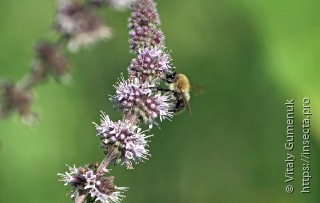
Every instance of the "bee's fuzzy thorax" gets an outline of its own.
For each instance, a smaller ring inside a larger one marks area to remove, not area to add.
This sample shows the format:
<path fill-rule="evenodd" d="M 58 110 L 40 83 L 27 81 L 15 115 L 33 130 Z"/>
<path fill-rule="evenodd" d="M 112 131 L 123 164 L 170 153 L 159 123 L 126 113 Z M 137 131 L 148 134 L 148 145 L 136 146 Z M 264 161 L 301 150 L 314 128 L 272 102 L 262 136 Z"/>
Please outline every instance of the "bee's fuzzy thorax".
<path fill-rule="evenodd" d="M 189 92 L 190 88 L 190 83 L 187 77 L 183 74 L 179 74 L 178 73 L 177 78 L 175 82 L 176 84 L 175 86 L 181 89 L 181 91 L 185 93 L 185 92 Z"/>

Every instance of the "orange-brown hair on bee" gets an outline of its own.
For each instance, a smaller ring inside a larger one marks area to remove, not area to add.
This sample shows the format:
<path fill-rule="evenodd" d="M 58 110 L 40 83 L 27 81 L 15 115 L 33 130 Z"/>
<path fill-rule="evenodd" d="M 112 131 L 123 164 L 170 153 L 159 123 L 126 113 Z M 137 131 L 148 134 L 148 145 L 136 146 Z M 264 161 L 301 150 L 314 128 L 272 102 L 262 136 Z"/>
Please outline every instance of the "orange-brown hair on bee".
<path fill-rule="evenodd" d="M 183 74 L 177 74 L 177 76 L 174 86 L 175 86 L 174 89 L 178 91 L 180 90 L 180 91 L 184 92 L 184 93 L 189 91 L 190 89 L 190 83 L 187 77 Z"/>

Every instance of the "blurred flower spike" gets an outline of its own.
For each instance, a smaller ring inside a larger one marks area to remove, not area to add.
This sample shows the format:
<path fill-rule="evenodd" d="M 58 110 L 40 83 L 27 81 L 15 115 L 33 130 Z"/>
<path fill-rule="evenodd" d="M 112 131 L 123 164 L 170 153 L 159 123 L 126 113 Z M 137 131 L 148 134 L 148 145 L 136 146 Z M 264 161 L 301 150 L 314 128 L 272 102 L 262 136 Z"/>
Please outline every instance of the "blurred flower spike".
<path fill-rule="evenodd" d="M 5 81 L 0 81 L 0 118 L 4 118 L 14 111 L 18 112 L 23 120 L 30 124 L 36 119 L 35 114 L 31 113 L 30 108 L 32 101 L 32 88 L 37 85 L 46 80 L 50 74 L 59 80 L 64 80 L 68 77 L 69 67 L 66 57 L 61 53 L 57 47 L 49 43 L 41 42 L 36 45 L 35 50 L 35 59 L 32 65 L 31 71 L 21 80 L 16 83 Z"/>
<path fill-rule="evenodd" d="M 38 72 L 39 73 L 34 75 L 36 79 L 40 80 L 46 75 L 48 71 L 52 73 L 56 78 L 60 79 L 66 76 L 66 75 L 69 71 L 69 66 L 66 58 L 62 52 L 55 46 L 49 43 L 43 42 L 42 43 L 38 43 L 35 49 L 36 55 L 37 60 L 34 65 L 34 71 Z"/>
<path fill-rule="evenodd" d="M 31 91 L 22 87 L 19 87 L 10 82 L 6 81 L 0 81 L 0 118 L 6 117 L 7 116 L 14 111 L 17 111 L 23 119 L 23 120 L 27 122 L 32 122 L 34 115 L 30 110 L 30 104 L 32 100 L 32 96 Z"/>
<path fill-rule="evenodd" d="M 56 19 L 55 24 L 56 30 L 68 38 L 68 47 L 70 51 L 76 52 L 81 47 L 90 45 L 98 41 L 106 39 L 110 39 L 112 36 L 111 28 L 105 26 L 99 18 L 95 14 L 92 9 L 84 4 L 77 0 L 58 0 L 58 6 Z"/>
<path fill-rule="evenodd" d="M 69 171 L 64 173 L 60 173 L 57 175 L 61 177 L 60 181 L 61 181 L 68 185 L 72 188 L 71 193 L 71 198 L 75 199 L 77 197 L 82 194 L 90 194 L 87 198 L 91 198 L 91 200 L 95 202 L 108 203 L 119 203 L 125 196 L 122 194 L 129 188 L 125 187 L 118 187 L 113 184 L 114 178 L 113 176 L 105 176 L 98 174 L 96 168 L 88 165 L 81 167 L 69 167 Z"/>
<path fill-rule="evenodd" d="M 103 6 L 103 5 L 112 7 L 112 8 L 117 10 L 122 11 L 129 9 L 131 6 L 136 0 L 90 0 L 90 2 L 98 6 Z"/>
<path fill-rule="evenodd" d="M 135 3 L 136 0 L 106 0 L 107 4 L 113 8 L 121 11 L 124 10 L 129 9 L 131 5 Z"/>

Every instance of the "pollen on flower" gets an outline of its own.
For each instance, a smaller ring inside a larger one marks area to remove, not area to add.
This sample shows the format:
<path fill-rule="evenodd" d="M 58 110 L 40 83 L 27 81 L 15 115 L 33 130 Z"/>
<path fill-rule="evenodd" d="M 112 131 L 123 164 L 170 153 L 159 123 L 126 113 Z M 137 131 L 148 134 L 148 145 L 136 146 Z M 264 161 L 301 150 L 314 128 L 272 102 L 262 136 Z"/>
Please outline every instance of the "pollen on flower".
<path fill-rule="evenodd" d="M 60 178 L 59 180 L 65 183 L 64 185 L 68 185 L 72 188 L 71 193 L 71 197 L 73 198 L 80 193 L 89 194 L 93 198 L 95 202 L 108 203 L 119 203 L 125 196 L 122 194 L 129 188 L 125 187 L 118 187 L 113 184 L 114 178 L 113 176 L 104 176 L 97 174 L 97 170 L 89 165 L 78 167 L 73 166 L 73 167 L 68 166 L 70 171 L 63 173 L 57 173 Z"/>
<path fill-rule="evenodd" d="M 128 168 L 130 168 L 133 162 L 138 163 L 144 160 L 144 159 L 148 159 L 149 154 L 149 150 L 147 148 L 146 150 L 148 141 L 146 139 L 151 136 L 146 136 L 142 130 L 135 125 L 126 121 L 122 121 L 114 122 L 110 120 L 109 116 L 102 112 L 101 119 L 101 125 L 95 124 L 97 132 L 101 142 L 101 147 L 106 154 L 112 150 L 117 150 L 119 154 L 115 161 L 120 162 Z"/>
<path fill-rule="evenodd" d="M 124 80 L 122 77 L 116 87 L 116 95 L 112 96 L 110 99 L 114 104 L 117 107 L 123 110 L 124 114 L 127 119 L 132 120 L 129 118 L 137 118 L 148 124 L 150 129 L 154 124 L 158 125 L 156 119 L 160 118 L 161 121 L 166 118 L 170 119 L 172 117 L 172 113 L 170 111 L 172 104 L 170 100 L 170 95 L 166 94 L 162 94 L 158 91 L 155 90 L 154 84 L 147 82 L 142 82 L 137 78 L 133 78 L 129 80 Z"/>
<path fill-rule="evenodd" d="M 57 31 L 69 38 L 68 48 L 72 51 L 76 51 L 82 46 L 86 46 L 92 44 L 97 41 L 111 38 L 112 34 L 110 28 L 104 25 L 98 17 L 94 14 L 92 10 L 80 2 L 76 0 L 58 0 L 58 8 L 57 15 L 55 23 Z"/>

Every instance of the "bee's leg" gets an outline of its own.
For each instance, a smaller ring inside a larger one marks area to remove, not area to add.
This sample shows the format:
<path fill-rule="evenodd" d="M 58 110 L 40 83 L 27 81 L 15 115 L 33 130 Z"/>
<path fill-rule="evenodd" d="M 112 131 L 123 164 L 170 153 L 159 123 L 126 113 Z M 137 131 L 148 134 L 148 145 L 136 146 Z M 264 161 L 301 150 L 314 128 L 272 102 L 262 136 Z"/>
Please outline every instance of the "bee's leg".
<path fill-rule="evenodd" d="M 177 110 L 181 108 L 181 100 L 179 99 L 178 98 L 175 109 Z"/>
<path fill-rule="evenodd" d="M 161 91 L 168 92 L 173 90 L 168 89 L 160 88 L 162 87 L 157 87 L 158 92 L 159 91 Z"/>
<path fill-rule="evenodd" d="M 179 99 L 177 99 L 175 105 L 171 110 L 172 113 L 173 111 L 174 115 L 177 115 L 183 111 L 185 107 L 185 104 L 183 100 Z"/>

